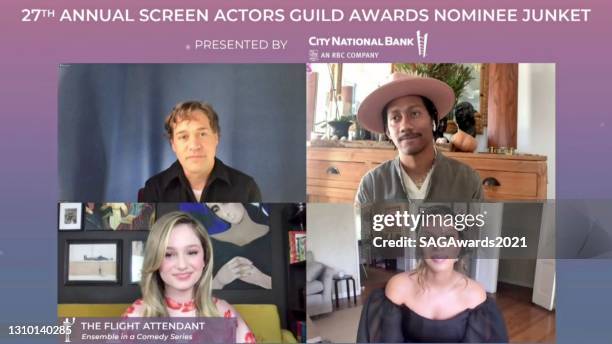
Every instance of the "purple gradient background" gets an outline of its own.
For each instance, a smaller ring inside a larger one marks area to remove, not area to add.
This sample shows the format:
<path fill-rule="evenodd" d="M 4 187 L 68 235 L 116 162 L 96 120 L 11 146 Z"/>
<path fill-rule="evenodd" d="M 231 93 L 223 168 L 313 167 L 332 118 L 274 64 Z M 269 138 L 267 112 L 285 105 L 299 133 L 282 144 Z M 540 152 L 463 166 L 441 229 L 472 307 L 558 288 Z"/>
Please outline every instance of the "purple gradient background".
<path fill-rule="evenodd" d="M 307 62 L 308 52 L 307 38 L 312 35 L 380 36 L 413 34 L 417 30 L 429 33 L 428 59 L 419 59 L 415 49 L 381 49 L 380 61 L 468 62 L 556 62 L 557 88 L 557 180 L 556 191 L 558 199 L 590 199 L 611 198 L 612 142 L 607 134 L 611 127 L 612 33 L 612 4 L 608 1 L 531 1 L 377 1 L 352 1 L 348 6 L 335 2 L 335 8 L 454 8 L 504 7 L 559 8 L 580 7 L 592 9 L 589 23 L 559 24 L 487 23 L 483 24 L 431 23 L 362 24 L 230 23 L 103 24 L 41 22 L 37 23 L 21 23 L 21 8 L 43 8 L 42 1 L 10 1 L 0 3 L 0 100 L 2 115 L 0 154 L 4 158 L 0 172 L 0 212 L 2 220 L 0 239 L 0 341 L 5 340 L 6 323 L 50 322 L 56 318 L 57 218 L 58 185 L 57 164 L 57 102 L 58 64 L 74 62 L 154 62 L 158 63 L 251 62 Z M 584 277 L 611 274 L 612 262 L 559 261 L 558 270 L 559 283 L 557 341 L 570 343 L 580 340 L 601 341 L 610 336 L 608 309 L 612 306 L 612 280 Z M 289 39 L 288 51 L 273 53 L 267 51 L 207 53 L 185 49 L 185 45 L 202 38 L 271 39 Z M 54 1 L 48 8 L 94 8 L 146 8 L 163 7 L 202 8 L 206 5 L 199 1 L 150 1 L 128 6 L 125 1 Z M 209 9 L 235 7 L 278 8 L 274 2 L 219 1 Z M 330 8 L 330 1 L 309 1 L 308 8 Z M 306 7 L 285 1 L 285 8 Z M 579 302 L 586 292 L 592 303 Z M 11 339 L 33 342 L 33 337 Z"/>

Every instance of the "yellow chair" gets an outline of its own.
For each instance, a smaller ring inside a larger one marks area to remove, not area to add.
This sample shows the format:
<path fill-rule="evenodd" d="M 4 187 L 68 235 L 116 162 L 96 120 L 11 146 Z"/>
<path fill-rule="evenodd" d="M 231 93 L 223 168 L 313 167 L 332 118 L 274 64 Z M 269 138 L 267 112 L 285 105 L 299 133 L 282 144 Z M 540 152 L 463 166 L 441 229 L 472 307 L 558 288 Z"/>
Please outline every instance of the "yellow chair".
<path fill-rule="evenodd" d="M 271 304 L 235 304 L 234 307 L 239 314 L 240 314 L 254 334 L 258 343 L 297 343 L 296 339 L 290 331 L 281 328 L 281 324 L 277 307 Z"/>
<path fill-rule="evenodd" d="M 120 317 L 131 304 L 58 304 L 58 317 L 61 318 L 71 317 L 94 318 L 107 318 Z"/>
<path fill-rule="evenodd" d="M 281 328 L 281 324 L 279 314 L 276 305 L 266 304 L 234 304 L 235 308 L 245 321 L 253 332 L 258 343 L 297 343 L 297 341 L 291 332 Z M 72 317 L 109 318 L 121 316 L 131 304 L 58 304 L 58 318 Z"/>

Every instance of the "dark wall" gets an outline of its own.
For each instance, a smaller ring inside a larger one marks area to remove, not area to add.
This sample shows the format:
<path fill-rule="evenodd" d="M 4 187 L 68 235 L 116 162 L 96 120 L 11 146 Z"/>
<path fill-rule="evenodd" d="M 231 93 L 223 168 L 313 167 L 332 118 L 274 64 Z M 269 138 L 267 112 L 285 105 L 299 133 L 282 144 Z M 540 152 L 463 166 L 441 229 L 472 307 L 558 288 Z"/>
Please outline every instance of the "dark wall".
<path fill-rule="evenodd" d="M 271 204 L 270 224 L 272 244 L 272 251 L 269 253 L 273 256 L 272 263 L 272 290 L 263 289 L 241 290 L 225 290 L 215 291 L 215 295 L 232 303 L 240 304 L 245 303 L 268 304 L 276 304 L 279 310 L 283 327 L 286 328 L 285 315 L 287 311 L 287 277 L 288 251 L 287 246 L 288 242 L 286 217 L 283 214 L 283 210 L 289 205 L 283 204 Z"/>
<path fill-rule="evenodd" d="M 149 177 L 167 168 L 176 160 L 164 133 L 163 122 L 176 103 L 187 100 L 201 100 L 211 103 L 220 117 L 221 136 L 217 156 L 227 164 L 252 176 L 261 188 L 263 202 L 303 202 L 305 198 L 305 66 L 301 64 L 69 64 L 60 66 L 58 128 L 60 201 L 136 201 L 138 191 Z"/>

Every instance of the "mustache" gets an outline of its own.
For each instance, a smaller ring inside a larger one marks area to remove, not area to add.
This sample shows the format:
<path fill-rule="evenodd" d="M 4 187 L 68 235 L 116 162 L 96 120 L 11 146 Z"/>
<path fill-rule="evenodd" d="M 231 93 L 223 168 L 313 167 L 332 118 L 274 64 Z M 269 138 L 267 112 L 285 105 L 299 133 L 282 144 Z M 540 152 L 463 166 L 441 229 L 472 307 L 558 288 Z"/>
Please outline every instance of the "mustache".
<path fill-rule="evenodd" d="M 423 136 L 422 135 L 422 134 L 414 132 L 408 132 L 403 134 L 398 137 L 398 141 L 406 140 L 407 139 L 411 139 L 419 137 Z"/>

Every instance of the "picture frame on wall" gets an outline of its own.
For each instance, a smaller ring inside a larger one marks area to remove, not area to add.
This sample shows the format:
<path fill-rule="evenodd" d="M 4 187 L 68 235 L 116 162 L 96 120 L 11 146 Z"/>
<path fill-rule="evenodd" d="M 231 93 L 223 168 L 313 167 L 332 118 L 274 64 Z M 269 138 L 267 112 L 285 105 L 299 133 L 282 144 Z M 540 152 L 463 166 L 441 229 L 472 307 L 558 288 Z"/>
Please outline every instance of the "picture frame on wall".
<path fill-rule="evenodd" d="M 250 278 L 236 278 L 228 283 L 215 283 L 214 290 L 223 290 L 272 289 L 273 276 L 272 233 L 270 225 L 271 208 L 269 204 L 263 203 L 237 203 L 233 202 L 215 203 L 199 203 L 184 202 L 180 203 L 159 203 L 156 208 L 160 217 L 170 212 L 181 211 L 188 213 L 208 231 L 213 248 L 214 256 L 213 280 L 222 269 L 231 268 L 237 262 L 249 262 L 249 271 L 257 276 L 244 274 Z"/>
<path fill-rule="evenodd" d="M 121 203 L 117 202 L 109 203 L 110 202 L 101 203 L 87 202 L 84 207 L 84 230 L 109 230 L 113 231 L 126 230 L 149 230 L 155 219 L 155 205 L 152 203 Z"/>
<path fill-rule="evenodd" d="M 141 274 L 142 268 L 144 261 L 144 257 L 145 241 L 139 240 L 133 240 L 131 243 L 131 248 L 130 271 L 130 284 L 138 284 L 141 279 Z"/>
<path fill-rule="evenodd" d="M 59 230 L 65 231 L 72 230 L 81 230 L 82 226 L 82 203 L 60 203 L 59 206 L 58 222 L 58 226 Z"/>
<path fill-rule="evenodd" d="M 69 240 L 66 242 L 65 255 L 65 285 L 102 284 L 116 285 L 121 283 L 121 240 Z"/>

